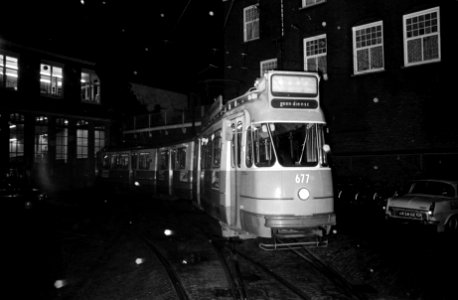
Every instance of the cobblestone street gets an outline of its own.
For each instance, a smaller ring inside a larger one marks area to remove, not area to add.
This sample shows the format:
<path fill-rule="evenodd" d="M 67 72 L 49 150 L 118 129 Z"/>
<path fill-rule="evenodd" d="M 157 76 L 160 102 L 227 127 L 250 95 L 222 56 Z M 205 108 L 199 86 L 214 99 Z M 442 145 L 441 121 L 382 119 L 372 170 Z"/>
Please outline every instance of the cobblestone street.
<path fill-rule="evenodd" d="M 218 230 L 218 223 L 187 203 L 132 195 L 112 197 L 91 197 L 83 194 L 73 200 L 46 203 L 25 222 L 30 227 L 21 229 L 25 236 L 14 236 L 13 250 L 20 246 L 19 252 L 13 251 L 8 258 L 16 277 L 10 277 L 17 291 L 35 299 L 178 299 L 167 278 L 167 274 L 160 270 L 157 260 L 141 240 L 140 233 L 146 233 L 179 274 L 186 274 L 188 284 L 194 286 L 193 291 L 187 291 L 191 299 L 232 299 L 223 273 L 215 269 L 216 257 L 210 250 L 209 242 L 192 234 L 194 228 L 211 228 L 215 234 Z M 416 228 L 395 228 L 376 223 L 356 227 L 343 216 L 337 234 L 330 236 L 328 247 L 310 248 L 318 257 L 339 273 L 368 299 L 453 299 L 456 294 L 453 283 L 457 279 L 453 273 L 446 271 L 456 268 L 455 254 L 457 250 L 456 237 L 439 235 Z M 258 248 L 259 239 L 238 242 L 237 247 L 260 258 L 269 256 L 288 273 L 299 272 L 304 276 L 310 276 L 307 269 L 297 269 L 299 258 L 286 251 L 266 252 Z M 257 276 L 251 275 L 245 280 L 252 289 L 247 299 L 286 299 L 277 294 L 281 289 L 280 285 L 271 285 L 263 295 L 253 291 L 261 283 Z M 164 236 L 164 229 L 170 229 L 173 235 L 169 237 Z M 312 299 L 323 299 L 315 295 Z M 198 281 L 188 281 L 196 277 Z"/>

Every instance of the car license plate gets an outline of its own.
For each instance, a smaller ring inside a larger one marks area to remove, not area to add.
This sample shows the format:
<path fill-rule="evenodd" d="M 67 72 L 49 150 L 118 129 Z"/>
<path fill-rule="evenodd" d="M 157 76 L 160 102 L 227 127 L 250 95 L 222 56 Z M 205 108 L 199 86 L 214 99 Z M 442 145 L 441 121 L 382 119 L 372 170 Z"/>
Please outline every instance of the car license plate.
<path fill-rule="evenodd" d="M 397 214 L 398 216 L 403 217 L 419 219 L 423 218 L 422 217 L 422 213 L 420 212 L 411 211 L 407 211 L 401 210 L 402 211 L 398 211 Z"/>

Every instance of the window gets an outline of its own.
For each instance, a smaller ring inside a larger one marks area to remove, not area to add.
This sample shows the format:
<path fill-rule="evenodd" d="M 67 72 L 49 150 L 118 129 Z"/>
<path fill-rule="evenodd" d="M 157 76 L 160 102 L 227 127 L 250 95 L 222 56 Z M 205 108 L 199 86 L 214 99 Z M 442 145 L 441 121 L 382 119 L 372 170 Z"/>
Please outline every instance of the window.
<path fill-rule="evenodd" d="M 240 168 L 241 164 L 242 146 L 242 132 L 243 124 L 240 120 L 236 123 L 238 124 L 234 123 L 231 124 L 231 128 L 233 135 L 232 143 L 231 162 L 232 167 L 238 166 L 236 167 Z"/>
<path fill-rule="evenodd" d="M 187 148 L 185 147 L 181 147 L 176 150 L 176 155 L 175 157 L 173 169 L 176 170 L 184 170 L 186 166 L 186 156 Z"/>
<path fill-rule="evenodd" d="M 149 170 L 153 159 L 152 154 L 152 153 L 145 152 L 139 154 L 138 168 L 142 170 Z"/>
<path fill-rule="evenodd" d="M 88 122 L 82 120 L 77 122 L 76 140 L 77 144 L 77 153 L 76 157 L 80 159 L 87 158 L 88 158 L 88 130 L 87 128 Z"/>
<path fill-rule="evenodd" d="M 60 97 L 62 96 L 63 80 L 63 68 L 47 64 L 41 64 L 40 73 L 40 89 L 42 94 L 55 96 Z"/>
<path fill-rule="evenodd" d="M 98 76 L 92 71 L 86 71 L 88 70 L 81 72 L 81 100 L 85 102 L 97 104 L 100 104 L 100 82 Z"/>
<path fill-rule="evenodd" d="M 57 119 L 56 120 L 56 160 L 59 161 L 66 163 L 68 159 L 68 125 L 69 121 L 67 119 L 59 118 Z"/>
<path fill-rule="evenodd" d="M 111 159 L 112 160 L 111 163 L 112 168 L 119 169 L 128 169 L 129 165 L 129 154 L 125 153 L 120 153 L 122 154 L 117 154 L 112 156 Z"/>
<path fill-rule="evenodd" d="M 201 142 L 202 146 L 202 150 L 201 169 L 211 169 L 212 167 L 212 145 L 213 145 L 209 140 L 208 138 L 202 138 Z"/>
<path fill-rule="evenodd" d="M 304 71 L 320 71 L 324 74 L 328 73 L 327 72 L 327 63 L 326 59 L 327 51 L 327 45 L 326 34 L 322 35 L 304 39 Z"/>
<path fill-rule="evenodd" d="M 222 145 L 221 130 L 217 130 L 212 136 L 213 150 L 213 167 L 215 168 L 219 168 L 221 164 L 221 157 Z"/>
<path fill-rule="evenodd" d="M 94 132 L 94 157 L 96 157 L 97 152 L 101 150 L 105 145 L 105 128 L 102 126 L 98 126 L 100 127 L 95 127 Z"/>
<path fill-rule="evenodd" d="M 18 84 L 18 58 L 1 54 L 0 55 L 0 87 L 17 90 Z"/>
<path fill-rule="evenodd" d="M 353 29 L 353 40 L 354 74 L 359 74 L 383 70 L 384 68 L 383 34 L 383 22 L 382 21 L 355 27 Z"/>
<path fill-rule="evenodd" d="M 404 65 L 409 66 L 433 62 L 441 61 L 440 40 L 440 22 L 439 7 L 434 8 L 414 13 L 403 16 L 404 46 Z"/>
<path fill-rule="evenodd" d="M 243 19 L 244 17 L 244 41 L 246 42 L 254 40 L 259 39 L 259 14 L 257 5 L 254 5 L 244 8 Z"/>
<path fill-rule="evenodd" d="M 268 71 L 277 69 L 277 59 L 275 58 L 273 59 L 265 60 L 260 62 L 260 73 L 261 77 Z"/>
<path fill-rule="evenodd" d="M 35 118 L 34 150 L 35 158 L 35 162 L 43 162 L 47 160 L 48 150 L 48 118 L 44 116 L 39 116 Z"/>
<path fill-rule="evenodd" d="M 251 125 L 247 130 L 246 143 L 246 166 L 250 168 L 253 164 L 253 141 L 252 137 L 253 133 Z"/>
<path fill-rule="evenodd" d="M 253 150 L 253 158 L 254 162 L 257 167 L 268 167 L 272 166 L 275 162 L 275 158 L 274 154 L 273 147 L 269 134 L 269 130 L 270 130 L 266 124 L 254 124 L 250 132 L 253 135 L 250 139 L 252 144 L 251 146 Z"/>
<path fill-rule="evenodd" d="M 11 163 L 20 162 L 24 162 L 24 115 L 20 114 L 11 114 L 9 124 L 9 157 Z"/>
<path fill-rule="evenodd" d="M 326 0 L 302 0 L 302 7 L 308 7 L 318 4 L 326 2 Z"/>
<path fill-rule="evenodd" d="M 159 158 L 159 170 L 168 170 L 169 166 L 169 151 L 167 150 L 161 150 Z"/>

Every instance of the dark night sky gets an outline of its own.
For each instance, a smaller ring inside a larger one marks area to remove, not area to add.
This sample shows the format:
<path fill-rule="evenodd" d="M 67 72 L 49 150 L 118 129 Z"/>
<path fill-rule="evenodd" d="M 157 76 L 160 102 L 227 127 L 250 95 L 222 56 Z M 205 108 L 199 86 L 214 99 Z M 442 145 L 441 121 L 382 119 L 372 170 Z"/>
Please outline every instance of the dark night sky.
<path fill-rule="evenodd" d="M 178 90 L 184 90 L 189 86 L 200 80 L 215 76 L 215 67 L 221 67 L 222 43 L 222 0 L 157 0 L 153 1 L 127 0 L 48 0 L 34 1 L 16 0 L 2 3 L 2 18 L 0 18 L 0 37 L 31 47 L 44 48 L 71 56 L 95 61 L 100 64 L 110 64 L 114 70 L 121 71 L 132 81 Z"/>

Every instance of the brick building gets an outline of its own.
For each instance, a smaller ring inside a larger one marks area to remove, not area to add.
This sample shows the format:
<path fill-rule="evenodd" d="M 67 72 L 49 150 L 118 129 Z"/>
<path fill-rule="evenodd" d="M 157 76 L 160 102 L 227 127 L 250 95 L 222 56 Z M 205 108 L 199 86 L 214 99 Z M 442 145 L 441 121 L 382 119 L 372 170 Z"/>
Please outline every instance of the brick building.
<path fill-rule="evenodd" d="M 365 177 L 368 181 L 394 185 L 418 175 L 437 174 L 448 176 L 455 175 L 458 164 L 458 120 L 456 114 L 453 87 L 453 72 L 457 65 L 457 57 L 453 49 L 457 39 L 456 20 L 458 1 L 434 0 L 371 1 L 357 0 L 227 0 L 223 2 L 225 12 L 224 27 L 225 50 L 224 63 L 224 78 L 235 83 L 225 89 L 225 99 L 244 93 L 265 70 L 273 69 L 318 71 L 322 75 L 321 99 L 329 127 L 328 140 L 331 146 L 336 177 Z"/>
<path fill-rule="evenodd" d="M 88 61 L 19 45 L 3 39 L 0 42 L 0 160 L 1 168 L 21 168 L 29 172 L 34 182 L 49 192 L 71 188 L 80 188 L 91 184 L 95 176 L 95 153 L 108 143 L 112 115 L 110 113 L 108 102 L 103 96 L 104 88 L 97 73 L 95 63 Z"/>

